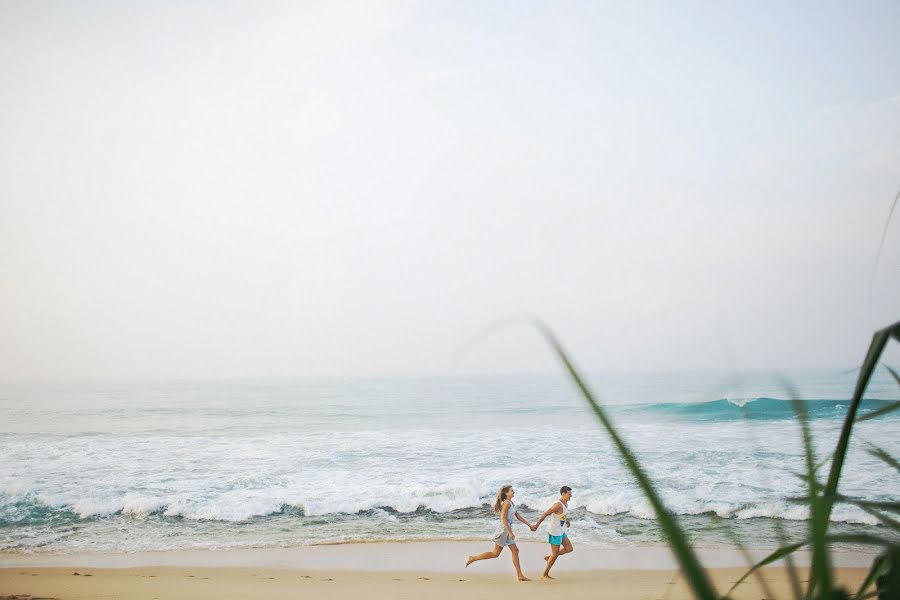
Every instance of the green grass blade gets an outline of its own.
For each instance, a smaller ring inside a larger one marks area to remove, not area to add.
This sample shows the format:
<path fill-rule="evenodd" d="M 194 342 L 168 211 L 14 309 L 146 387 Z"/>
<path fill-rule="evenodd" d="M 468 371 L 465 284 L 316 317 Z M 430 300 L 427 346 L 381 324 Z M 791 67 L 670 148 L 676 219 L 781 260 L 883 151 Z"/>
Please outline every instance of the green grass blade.
<path fill-rule="evenodd" d="M 878 519 L 885 526 L 893 529 L 896 531 L 900 531 L 900 521 L 897 520 L 875 509 L 863 506 L 861 506 L 860 509 Z"/>
<path fill-rule="evenodd" d="M 810 498 L 814 498 L 818 492 L 819 486 L 816 474 L 816 465 L 812 440 L 807 411 L 805 407 L 801 401 L 794 399 L 791 403 L 801 427 L 805 458 L 807 470 L 805 475 L 800 475 L 807 483 Z"/>
<path fill-rule="evenodd" d="M 896 548 L 896 542 L 885 538 L 868 534 L 835 534 L 826 536 L 826 543 L 849 543 L 862 545 L 892 548 Z M 810 544 L 810 540 L 803 541 L 779 548 L 758 562 L 739 579 L 728 592 L 729 594 L 741 583 L 755 571 L 780 559 L 788 556 L 803 547 Z"/>
<path fill-rule="evenodd" d="M 535 321 L 535 325 L 545 338 L 610 437 L 617 449 L 623 462 L 637 482 L 645 496 L 653 507 L 658 521 L 686 578 L 696 597 L 705 600 L 714 600 L 718 598 L 711 580 L 702 566 L 675 518 L 670 514 L 630 448 L 620 436 L 603 409 L 599 404 L 557 339 L 550 329 L 540 321 Z"/>
<path fill-rule="evenodd" d="M 821 596 L 830 597 L 832 593 L 832 583 L 830 559 L 826 539 L 828 524 L 823 518 L 825 514 L 824 504 L 819 492 L 820 488 L 816 475 L 816 464 L 808 415 L 804 403 L 796 398 L 791 403 L 800 425 L 807 469 L 807 481 L 808 491 L 807 502 L 811 510 L 810 529 L 813 555 L 812 566 L 812 574 L 807 594 L 809 598 L 813 593 L 817 588 Z"/>
<path fill-rule="evenodd" d="M 874 581 L 886 559 L 886 555 L 880 555 L 873 562 L 869 572 L 858 590 L 854 600 L 861 600 L 866 590 Z"/>
<path fill-rule="evenodd" d="M 885 365 L 885 367 L 890 373 L 894 379 L 897 384 L 900 385 L 900 374 L 899 374 L 893 369 L 889 366 Z"/>
<path fill-rule="evenodd" d="M 883 416 L 899 409 L 900 409 L 900 401 L 896 401 L 896 402 L 867 414 L 861 416 L 856 419 L 857 422 L 865 421 Z"/>
<path fill-rule="evenodd" d="M 900 503 L 896 502 L 888 502 L 866 501 L 859 501 L 854 503 L 861 507 L 869 507 L 879 509 L 887 510 L 895 512 L 900 513 Z"/>
<path fill-rule="evenodd" d="M 776 598 L 766 579 L 760 571 L 756 571 L 755 574 L 758 584 L 762 590 L 765 597 L 768 598 Z M 743 544 L 738 544 L 738 547 L 748 564 L 752 564 L 752 556 Z"/>
<path fill-rule="evenodd" d="M 808 485 L 809 481 L 809 477 L 807 473 L 803 473 L 794 471 L 789 471 L 789 473 L 795 476 Z M 818 462 L 815 466 L 814 472 L 818 473 L 822 466 L 828 463 L 829 459 L 830 461 L 833 456 L 829 455 Z"/>
<path fill-rule="evenodd" d="M 900 473 L 900 463 L 884 450 L 875 446 L 871 446 L 866 452 L 875 457 L 880 459 L 887 464 L 891 466 Z"/>
<path fill-rule="evenodd" d="M 797 600 L 801 600 L 803 596 L 800 580 L 792 554 L 787 554 L 784 558 L 793 597 Z M 774 519 L 772 522 L 779 547 L 787 547 L 790 542 L 780 519 Z M 747 560 L 748 567 L 752 566 L 753 560 L 739 542 L 737 544 Z M 745 406 L 741 407 L 741 412 L 748 425 L 752 425 L 749 412 Z M 747 427 L 746 432 L 754 441 L 753 446 L 759 447 L 760 443 L 753 434 L 753 427 Z M 762 583 L 765 579 L 760 572 L 757 577 L 760 581 L 761 586 L 769 598 L 775 598 Z M 770 482 L 765 470 L 759 470 L 758 475 L 763 482 Z M 800 475 L 805 482 L 805 475 Z"/>
<path fill-rule="evenodd" d="M 716 515 L 711 518 L 712 522 L 718 525 L 720 530 L 722 531 L 732 544 L 736 546 L 746 561 L 749 568 L 753 564 L 753 558 L 746 546 L 741 542 L 739 537 L 732 527 L 727 523 L 725 519 Z M 758 570 L 755 574 L 759 585 L 766 597 L 774 599 L 774 595 L 766 580 Z"/>
<path fill-rule="evenodd" d="M 823 458 L 820 462 L 816 464 L 815 468 L 815 472 L 818 473 L 819 470 L 833 458 L 833 454 L 829 454 L 829 455 Z"/>
<path fill-rule="evenodd" d="M 807 486 L 809 485 L 809 479 L 808 474 L 795 471 L 789 471 L 789 473 L 799 479 Z"/>
<path fill-rule="evenodd" d="M 838 502 L 845 503 L 857 506 L 861 508 L 865 507 L 880 510 L 884 510 L 892 512 L 900 513 L 900 502 L 884 501 L 871 501 L 838 495 L 837 500 Z"/>
<path fill-rule="evenodd" d="M 826 483 L 822 499 L 823 507 L 820 524 L 815 527 L 823 527 L 827 528 L 837 491 L 843 465 L 847 452 L 852 430 L 860 403 L 877 364 L 888 341 L 892 338 L 900 341 L 900 322 L 896 322 L 890 326 L 880 330 L 874 334 L 858 377 L 854 392 L 834 453 L 829 474 Z M 821 568 L 814 553 L 812 568 L 814 572 Z M 816 579 L 811 579 L 810 592 L 813 591 Z"/>
<path fill-rule="evenodd" d="M 885 580 L 881 581 L 876 580 L 880 597 L 895 599 L 900 597 L 900 546 L 895 545 L 888 550 L 887 555 L 887 571 Z"/>
<path fill-rule="evenodd" d="M 731 594 L 737 586 L 743 582 L 748 577 L 759 569 L 778 560 L 791 554 L 804 546 L 808 545 L 809 541 L 804 541 L 779 548 L 755 564 L 734 583 L 726 594 Z"/>
<path fill-rule="evenodd" d="M 870 534 L 854 533 L 848 534 L 834 534 L 827 536 L 828 543 L 845 543 L 881 547 L 891 549 L 897 546 L 897 541 Z"/>
<path fill-rule="evenodd" d="M 882 501 L 868 501 L 845 496 L 838 495 L 835 502 L 849 504 L 857 506 L 861 508 L 865 507 L 893 512 L 900 513 L 900 502 Z M 804 504 L 808 502 L 808 498 L 804 496 L 787 497 L 783 499 L 786 501 L 797 504 Z"/>
<path fill-rule="evenodd" d="M 830 472 L 825 487 L 825 497 L 832 497 L 836 494 L 841 472 L 849 443 L 850 436 L 857 411 L 863 395 L 886 344 L 891 338 L 900 339 L 900 321 L 890 326 L 876 332 L 873 337 L 865 359 L 861 368 L 850 406 L 835 450 Z M 830 506 L 826 506 L 828 510 L 830 517 Z"/>
<path fill-rule="evenodd" d="M 794 598 L 798 600 L 802 599 L 802 591 L 799 578 L 792 554 L 788 553 L 784 558 L 788 573 L 792 591 Z M 776 535 L 782 547 L 787 546 L 788 537 L 784 530 L 783 526 L 779 519 L 775 519 L 775 525 Z"/>
<path fill-rule="evenodd" d="M 880 259 L 894 211 L 900 199 L 900 192 L 899 190 L 893 201 L 883 228 L 882 234 L 869 282 L 869 298 L 871 302 L 873 288 L 879 265 Z"/>

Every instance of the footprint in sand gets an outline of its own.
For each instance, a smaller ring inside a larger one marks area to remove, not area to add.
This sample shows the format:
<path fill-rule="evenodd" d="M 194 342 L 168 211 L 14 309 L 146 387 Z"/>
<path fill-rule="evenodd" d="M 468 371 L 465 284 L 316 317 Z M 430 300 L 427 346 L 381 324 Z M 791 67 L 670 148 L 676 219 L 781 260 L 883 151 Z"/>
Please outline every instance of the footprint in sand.
<path fill-rule="evenodd" d="M 458 581 L 463 582 L 467 581 L 464 579 L 459 579 Z"/>
<path fill-rule="evenodd" d="M 309 579 L 312 577 L 308 575 L 301 575 L 301 578 L 308 579 Z"/>
<path fill-rule="evenodd" d="M 92 577 L 92 574 L 84 574 L 85 577 Z"/>
<path fill-rule="evenodd" d="M 81 574 L 77 572 L 75 572 L 71 575 L 76 576 L 80 576 Z"/>
<path fill-rule="evenodd" d="M 424 580 L 427 581 L 430 579 L 427 577 L 419 577 L 420 580 Z"/>
<path fill-rule="evenodd" d="M 272 577 L 267 578 L 270 580 L 274 580 L 276 578 Z"/>
<path fill-rule="evenodd" d="M 330 582 L 335 580 L 332 578 L 327 578 L 323 580 L 325 581 L 329 581 Z"/>

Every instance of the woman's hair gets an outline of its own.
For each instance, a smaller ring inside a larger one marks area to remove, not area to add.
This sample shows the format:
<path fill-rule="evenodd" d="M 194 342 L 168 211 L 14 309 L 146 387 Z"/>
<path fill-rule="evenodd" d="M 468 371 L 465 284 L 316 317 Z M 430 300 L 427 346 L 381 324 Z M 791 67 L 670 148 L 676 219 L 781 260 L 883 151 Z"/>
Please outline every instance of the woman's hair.
<path fill-rule="evenodd" d="M 507 494 L 512 487 L 512 485 L 503 485 L 498 492 L 496 500 L 493 507 L 495 513 L 500 513 L 503 502 L 507 499 Z"/>

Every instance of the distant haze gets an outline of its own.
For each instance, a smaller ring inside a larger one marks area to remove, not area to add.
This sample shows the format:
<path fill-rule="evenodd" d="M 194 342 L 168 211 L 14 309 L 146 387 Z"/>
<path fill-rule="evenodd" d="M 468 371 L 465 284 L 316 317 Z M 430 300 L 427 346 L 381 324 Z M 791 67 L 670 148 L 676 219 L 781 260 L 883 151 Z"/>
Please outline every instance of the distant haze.
<path fill-rule="evenodd" d="M 42 2 L 4 0 L 0 9 L 0 379 L 96 379 L 547 372 L 557 368 L 544 343 L 524 324 L 503 329 L 458 355 L 486 326 L 512 315 L 538 315 L 555 329 L 583 367 L 590 370 L 731 369 L 857 366 L 873 331 L 900 318 L 900 214 L 895 216 L 870 290 L 878 243 L 900 178 L 900 2 L 832 3 L 363 2 L 281 3 Z"/>

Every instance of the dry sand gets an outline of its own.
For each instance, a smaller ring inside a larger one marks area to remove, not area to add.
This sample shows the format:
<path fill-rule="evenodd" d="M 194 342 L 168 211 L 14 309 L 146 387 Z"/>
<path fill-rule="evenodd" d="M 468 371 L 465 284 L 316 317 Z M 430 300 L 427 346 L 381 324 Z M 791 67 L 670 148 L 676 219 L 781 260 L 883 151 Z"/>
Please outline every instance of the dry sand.
<path fill-rule="evenodd" d="M 530 582 L 516 582 L 508 555 L 463 569 L 465 557 L 458 550 L 478 551 L 484 543 L 369 544 L 297 549 L 250 550 L 227 552 L 191 552 L 126 555 L 37 556 L 0 555 L 0 597 L 58 598 L 63 599 L 116 598 L 142 600 L 180 598 L 214 599 L 263 598 L 270 599 L 315 597 L 384 600 L 400 598 L 448 599 L 453 598 L 500 598 L 512 592 L 516 598 L 603 598 L 629 600 L 690 599 L 691 593 L 661 547 L 625 552 L 627 560 L 634 561 L 631 568 L 619 568 L 614 560 L 590 564 L 594 560 L 621 555 L 622 551 L 585 549 L 580 560 L 562 558 L 554 569 L 555 581 L 539 581 L 541 544 L 523 545 L 523 565 L 527 575 L 536 578 Z M 765 591 L 753 577 L 731 594 L 734 599 L 792 598 L 788 577 L 783 566 L 764 570 L 769 589 Z M 718 590 L 724 594 L 746 568 L 721 566 L 710 569 Z M 862 566 L 838 568 L 838 580 L 855 591 L 868 571 Z M 434 561 L 434 569 L 395 568 L 414 555 Z M 845 556 L 840 563 L 866 563 L 867 556 Z M 801 579 L 806 579 L 806 569 L 801 569 Z"/>
<path fill-rule="evenodd" d="M 629 570 L 611 570 L 560 572 L 554 581 L 517 582 L 511 575 L 340 571 L 330 572 L 236 568 L 148 568 L 74 570 L 70 568 L 0 569 L 0 598 L 17 597 L 75 599 L 112 598 L 143 600 L 175 598 L 220 599 L 264 598 L 269 599 L 291 599 L 316 596 L 324 598 L 365 598 L 375 600 L 425 597 L 431 600 L 462 598 L 496 599 L 513 592 L 516 598 L 566 598 L 571 600 L 602 598 L 630 600 L 685 599 L 693 597 L 677 571 Z M 742 584 L 732 596 L 736 599 L 781 598 L 793 597 L 783 568 L 775 568 L 764 572 L 771 590 L 765 592 L 755 580 Z M 735 568 L 712 570 L 719 592 L 725 592 L 743 571 Z M 856 588 L 865 576 L 865 568 L 839 569 L 839 580 Z"/>

